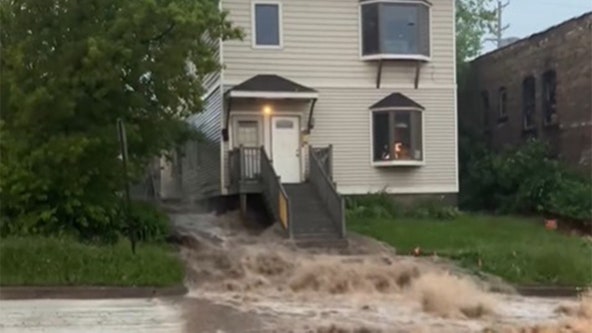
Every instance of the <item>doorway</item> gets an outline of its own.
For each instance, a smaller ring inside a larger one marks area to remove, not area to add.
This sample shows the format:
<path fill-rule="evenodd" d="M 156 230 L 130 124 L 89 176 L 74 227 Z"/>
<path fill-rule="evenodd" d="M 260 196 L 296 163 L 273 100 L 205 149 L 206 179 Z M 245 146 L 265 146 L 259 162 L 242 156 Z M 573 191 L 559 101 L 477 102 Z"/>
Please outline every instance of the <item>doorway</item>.
<path fill-rule="evenodd" d="M 274 116 L 271 121 L 272 125 L 272 159 L 274 168 L 281 179 L 282 183 L 301 183 L 300 144 L 300 118 L 296 116 Z"/>

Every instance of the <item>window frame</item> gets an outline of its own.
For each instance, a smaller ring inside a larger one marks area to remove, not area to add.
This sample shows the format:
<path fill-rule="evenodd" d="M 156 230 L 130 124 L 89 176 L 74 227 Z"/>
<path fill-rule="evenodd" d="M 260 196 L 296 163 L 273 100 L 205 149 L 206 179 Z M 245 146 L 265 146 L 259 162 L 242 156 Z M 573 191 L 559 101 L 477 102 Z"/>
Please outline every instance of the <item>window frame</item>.
<path fill-rule="evenodd" d="M 549 69 L 544 72 L 542 76 L 542 85 L 541 89 L 542 99 L 542 110 L 545 127 L 546 126 L 556 125 L 558 123 L 557 104 L 557 71 L 554 69 Z M 552 85 L 553 88 L 555 103 L 551 105 L 551 101 L 548 98 L 547 93 Z M 551 113 L 547 112 L 552 109 L 554 111 Z M 552 81 L 549 79 L 552 78 Z"/>
<path fill-rule="evenodd" d="M 497 97 L 498 105 L 498 123 L 503 123 L 507 121 L 508 119 L 508 91 L 506 87 L 501 85 L 498 89 L 498 99 Z"/>
<path fill-rule="evenodd" d="M 535 129 L 537 125 L 536 116 L 536 106 L 537 82 L 535 75 L 528 75 L 523 78 L 521 86 L 522 90 L 522 94 L 521 98 L 522 106 L 521 114 L 522 122 L 522 127 L 523 131 L 529 131 Z M 526 90 L 527 83 L 532 79 L 532 98 L 528 100 L 532 103 L 527 104 L 527 88 Z M 529 115 L 527 112 L 529 110 L 533 111 L 530 115 L 532 118 L 531 120 L 532 124 L 527 124 L 527 118 Z"/>
<path fill-rule="evenodd" d="M 432 5 L 430 2 L 423 0 L 367 0 L 358 4 L 358 28 L 359 50 L 359 56 L 362 61 L 373 60 L 413 60 L 429 62 L 432 58 L 433 50 L 433 28 L 432 9 Z M 363 45 L 364 41 L 363 36 L 363 27 L 362 6 L 370 4 L 374 4 L 377 3 L 388 3 L 406 5 L 410 5 L 425 6 L 428 10 L 428 21 L 429 27 L 428 31 L 429 45 L 429 56 L 418 54 L 401 54 L 381 53 L 369 55 L 364 55 Z"/>
<path fill-rule="evenodd" d="M 482 111 L 481 113 L 483 117 L 482 121 L 482 125 L 485 129 L 486 130 L 489 128 L 491 115 L 490 116 L 491 110 L 491 100 L 489 92 L 489 90 L 485 89 L 483 90 L 482 90 L 480 94 L 481 102 L 481 107 Z"/>
<path fill-rule="evenodd" d="M 274 0 L 255 0 L 251 2 L 251 45 L 253 49 L 272 50 L 279 50 L 283 49 L 284 44 L 283 37 L 283 13 L 282 2 Z M 256 5 L 274 5 L 278 7 L 278 33 L 279 45 L 261 45 L 257 44 L 256 13 Z"/>
<path fill-rule="evenodd" d="M 372 167 L 376 167 L 421 166 L 426 165 L 425 136 L 425 119 L 424 110 L 417 108 L 404 107 L 400 108 L 394 107 L 389 107 L 385 108 L 378 108 L 370 109 L 369 116 L 370 161 Z M 418 112 L 421 118 L 421 152 L 422 156 L 421 160 L 399 160 L 379 161 L 375 160 L 374 133 L 374 113 L 379 113 L 381 112 Z"/>

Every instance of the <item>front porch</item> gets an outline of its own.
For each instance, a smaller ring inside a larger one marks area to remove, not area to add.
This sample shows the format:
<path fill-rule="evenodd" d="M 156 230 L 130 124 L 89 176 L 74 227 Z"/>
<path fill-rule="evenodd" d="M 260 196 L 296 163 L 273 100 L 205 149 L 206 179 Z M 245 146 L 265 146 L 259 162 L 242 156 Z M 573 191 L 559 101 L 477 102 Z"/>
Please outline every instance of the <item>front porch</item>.
<path fill-rule="evenodd" d="M 341 241 L 345 237 L 344 200 L 338 193 L 332 177 L 332 147 L 315 148 L 309 145 L 308 137 L 313 127 L 313 113 L 318 94 L 315 90 L 276 75 L 258 75 L 235 86 L 226 93 L 226 103 L 225 126 L 223 133 L 224 139 L 227 143 L 228 151 L 224 161 L 228 175 L 225 189 L 228 194 L 240 195 L 241 209 L 246 209 L 247 194 L 262 194 L 272 216 L 282 224 L 288 236 L 300 239 L 332 240 Z"/>
<path fill-rule="evenodd" d="M 279 183 L 282 183 L 281 177 L 278 176 L 273 166 L 272 160 L 268 157 L 264 147 L 247 147 L 242 146 L 232 150 L 228 153 L 229 177 L 230 184 L 228 188 L 229 194 L 238 194 L 263 193 L 264 179 L 274 180 L 277 179 Z M 305 173 L 303 182 L 309 181 L 311 168 L 310 163 L 318 162 L 321 168 L 331 182 L 333 182 L 332 169 L 332 153 L 333 147 L 331 146 L 316 148 L 308 145 L 306 150 L 309 152 L 309 157 L 305 161 Z"/>

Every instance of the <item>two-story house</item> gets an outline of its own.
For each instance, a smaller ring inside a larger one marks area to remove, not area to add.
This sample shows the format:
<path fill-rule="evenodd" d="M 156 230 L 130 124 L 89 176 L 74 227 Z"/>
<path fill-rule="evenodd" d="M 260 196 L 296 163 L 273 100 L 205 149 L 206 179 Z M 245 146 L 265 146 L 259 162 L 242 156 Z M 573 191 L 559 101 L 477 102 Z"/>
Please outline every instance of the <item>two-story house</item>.
<path fill-rule="evenodd" d="M 184 172 L 188 181 L 198 182 L 203 190 L 197 197 L 260 193 L 265 194 L 275 215 L 288 229 L 293 225 L 285 220 L 314 219 L 299 215 L 300 208 L 309 211 L 323 208 L 340 229 L 343 221 L 343 196 L 383 191 L 402 196 L 446 195 L 454 198 L 458 190 L 455 49 L 455 0 L 252 0 L 220 0 L 220 8 L 229 11 L 231 21 L 244 29 L 245 39 L 217 43 L 223 70 L 206 79 L 205 110 L 190 121 L 209 139 L 208 148 L 201 150 L 195 172 Z"/>

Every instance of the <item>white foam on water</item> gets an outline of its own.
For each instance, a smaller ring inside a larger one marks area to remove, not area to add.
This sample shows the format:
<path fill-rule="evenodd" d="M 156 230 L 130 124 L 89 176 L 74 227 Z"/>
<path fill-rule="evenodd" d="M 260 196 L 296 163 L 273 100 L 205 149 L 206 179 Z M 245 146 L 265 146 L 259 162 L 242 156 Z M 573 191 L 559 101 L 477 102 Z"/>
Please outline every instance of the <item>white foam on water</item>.
<path fill-rule="evenodd" d="M 382 245 L 368 240 L 363 244 L 352 244 L 353 250 L 346 254 L 314 252 L 295 248 L 272 229 L 259 236 L 250 236 L 242 231 L 236 215 L 217 217 L 210 215 L 181 216 L 177 220 L 184 230 L 195 238 L 198 245 L 184 250 L 183 255 L 190 270 L 190 297 L 195 297 L 230 306 L 243 311 L 282 319 L 286 327 L 295 330 L 309 331 L 318 327 L 335 325 L 353 330 L 362 327 L 388 332 L 481 332 L 487 328 L 502 325 L 517 327 L 541 324 L 555 325 L 565 319 L 555 311 L 560 304 L 576 305 L 576 299 L 544 299 L 489 293 L 471 276 L 458 274 L 453 267 L 432 264 L 423 260 L 396 256 Z"/>

